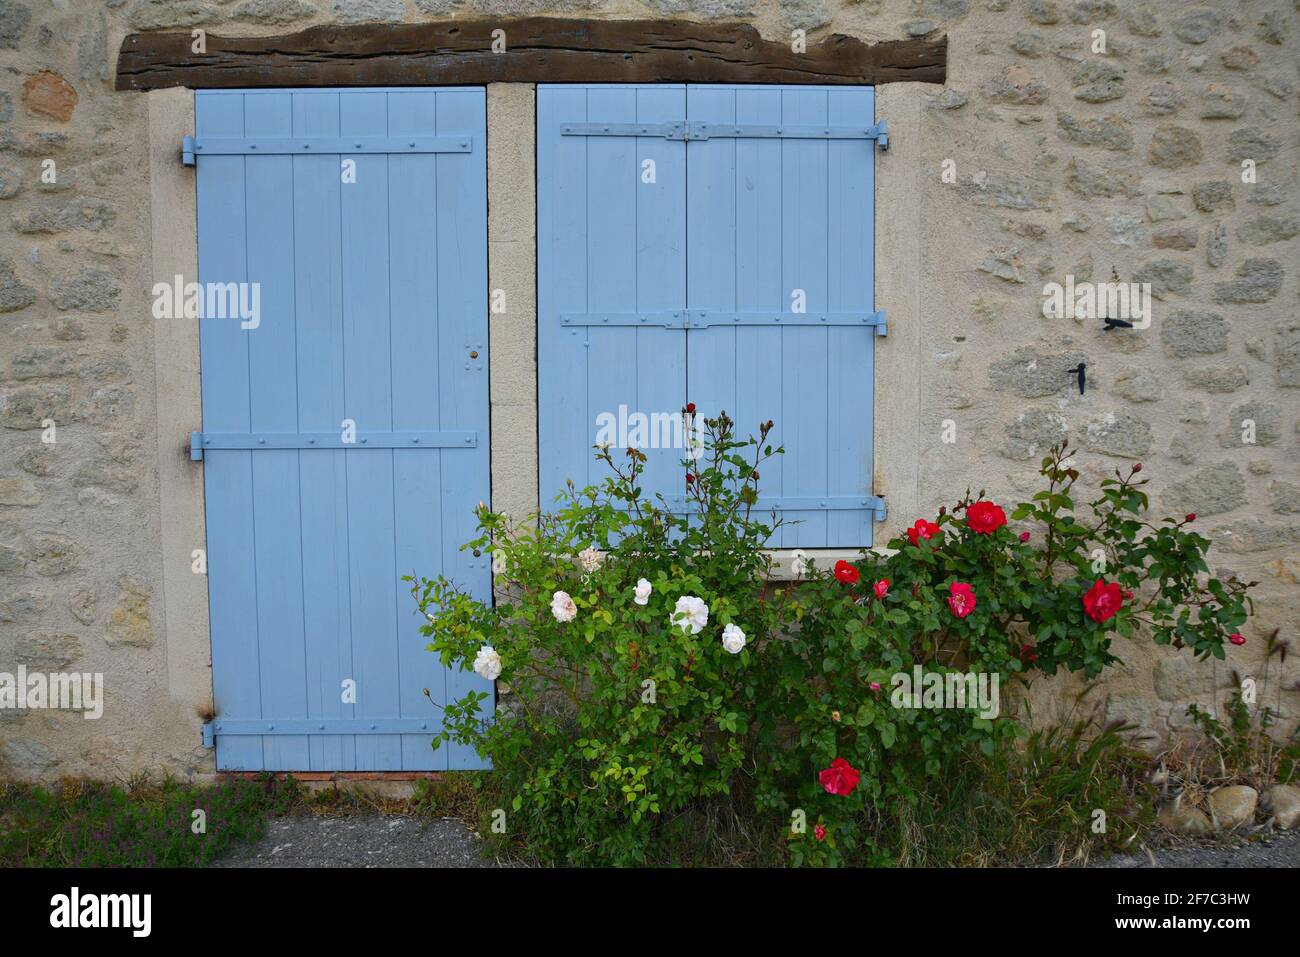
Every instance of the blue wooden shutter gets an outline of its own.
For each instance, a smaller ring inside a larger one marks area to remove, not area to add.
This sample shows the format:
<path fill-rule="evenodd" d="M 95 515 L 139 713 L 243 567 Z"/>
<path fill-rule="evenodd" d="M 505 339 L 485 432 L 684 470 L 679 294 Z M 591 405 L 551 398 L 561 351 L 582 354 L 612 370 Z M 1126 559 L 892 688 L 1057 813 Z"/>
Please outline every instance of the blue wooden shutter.
<path fill-rule="evenodd" d="M 594 434 L 592 377 L 612 378 L 627 393 L 646 367 L 674 370 L 666 381 L 676 386 L 681 342 L 685 343 L 686 386 L 664 409 L 692 401 L 707 416 L 725 409 L 747 434 L 769 418 L 777 424 L 771 440 L 787 449 L 762 475 L 763 502 L 789 521 L 774 547 L 856 547 L 872 544 L 873 520 L 883 517 L 883 501 L 872 494 L 872 440 L 875 337 L 885 328 L 874 308 L 874 153 L 877 137 L 873 89 L 845 87 L 743 87 L 692 85 L 685 89 L 685 110 L 636 111 L 633 88 L 542 87 L 539 91 L 539 344 L 543 499 L 571 476 L 579 484 L 600 474 L 585 468 Z M 645 216 L 659 223 L 685 223 L 685 301 L 679 318 L 666 330 L 623 355 L 602 345 L 627 331 L 565 325 L 565 311 L 587 310 L 596 324 L 604 311 L 631 314 L 620 321 L 645 322 L 648 308 L 641 291 L 648 285 L 678 292 L 677 257 L 628 262 L 628 251 Z M 658 190 L 640 184 L 635 173 L 652 148 L 673 159 L 669 184 L 661 161 Z M 600 261 L 608 238 L 617 235 L 621 275 L 636 275 L 637 283 L 613 282 Z M 676 457 L 659 457 L 660 487 L 680 495 Z M 675 189 L 679 149 L 684 153 L 685 192 Z M 629 191 L 637 197 L 635 224 L 626 224 Z M 593 283 L 607 283 L 596 303 L 589 297 Z M 574 408 L 583 397 L 589 402 L 585 419 Z M 795 290 L 801 291 L 805 311 L 796 313 Z M 655 87 L 662 97 L 676 95 L 677 88 Z"/>
<path fill-rule="evenodd" d="M 490 595 L 489 561 L 458 549 L 473 536 L 475 504 L 488 498 L 485 98 L 483 90 L 246 91 L 201 92 L 195 97 L 200 281 L 260 283 L 262 323 L 249 330 L 233 319 L 206 317 L 201 322 L 203 432 L 194 438 L 205 471 L 217 767 L 250 770 L 425 770 L 481 766 L 473 752 L 430 746 L 441 712 L 423 696 L 426 687 L 437 705 L 490 685 L 474 676 L 442 669 L 417 630 L 422 623 L 400 575 L 444 573 L 475 594 Z M 343 703 L 342 681 L 356 681 L 356 704 Z M 342 443 L 344 419 L 356 422 L 356 443 Z M 356 161 L 356 182 L 343 183 L 343 159 Z"/>

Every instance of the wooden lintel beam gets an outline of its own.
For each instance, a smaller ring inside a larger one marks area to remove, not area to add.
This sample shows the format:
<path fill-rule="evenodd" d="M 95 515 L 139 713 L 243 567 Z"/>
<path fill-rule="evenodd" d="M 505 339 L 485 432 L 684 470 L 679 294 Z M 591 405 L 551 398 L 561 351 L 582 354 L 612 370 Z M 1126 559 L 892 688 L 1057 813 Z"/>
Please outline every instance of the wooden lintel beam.
<path fill-rule="evenodd" d="M 120 90 L 146 90 L 177 86 L 193 88 L 320 87 L 482 84 L 492 82 L 691 82 L 805 84 L 879 84 L 899 81 L 946 82 L 947 37 L 869 43 L 836 33 L 795 54 L 789 42 L 764 40 L 752 25 L 636 20 L 589 20 L 535 17 L 511 20 L 457 20 L 437 23 L 315 26 L 294 34 L 268 37 L 206 37 L 206 54 L 192 53 L 193 36 L 185 31 L 126 35 L 118 56 L 116 87 Z M 492 52 L 494 30 L 505 30 L 505 52 Z"/>

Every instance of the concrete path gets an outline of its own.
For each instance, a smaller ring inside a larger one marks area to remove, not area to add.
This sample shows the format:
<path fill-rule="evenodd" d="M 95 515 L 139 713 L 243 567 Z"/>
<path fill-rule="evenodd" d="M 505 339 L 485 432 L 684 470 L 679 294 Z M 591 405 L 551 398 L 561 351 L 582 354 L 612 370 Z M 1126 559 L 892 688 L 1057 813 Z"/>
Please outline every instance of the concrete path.
<path fill-rule="evenodd" d="M 294 815 L 269 820 L 266 834 L 257 844 L 241 846 L 212 866 L 228 868 L 325 867 L 358 868 L 389 867 L 449 868 L 454 867 L 496 867 L 497 863 L 481 858 L 479 839 L 456 819 L 425 820 L 402 816 L 360 815 L 317 816 Z"/>

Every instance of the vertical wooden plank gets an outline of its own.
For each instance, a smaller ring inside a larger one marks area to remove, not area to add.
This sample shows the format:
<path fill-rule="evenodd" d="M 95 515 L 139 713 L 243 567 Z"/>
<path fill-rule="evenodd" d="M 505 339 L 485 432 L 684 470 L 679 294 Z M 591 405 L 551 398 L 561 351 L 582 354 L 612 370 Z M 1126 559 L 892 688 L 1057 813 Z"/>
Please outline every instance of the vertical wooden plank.
<path fill-rule="evenodd" d="M 686 256 L 687 188 L 686 143 L 655 137 L 643 137 L 635 139 L 635 297 L 631 309 L 643 312 L 679 310 L 686 308 Z M 662 327 L 635 329 L 635 357 L 636 407 L 651 417 L 651 442 L 662 447 L 665 436 L 654 415 L 678 416 L 686 401 L 686 332 Z M 681 495 L 684 478 L 680 464 L 688 450 L 672 446 L 646 449 L 647 459 L 641 483 L 644 498 L 653 502 L 655 494 Z M 679 86 L 637 87 L 634 122 L 642 123 L 682 122 L 686 118 L 686 88 Z M 644 183 L 640 172 L 646 159 L 654 162 L 655 182 Z M 669 431 L 673 439 L 683 431 Z"/>
<path fill-rule="evenodd" d="M 253 484 L 249 452 L 231 452 L 205 458 L 204 469 L 209 578 L 209 597 L 215 709 L 218 715 L 233 719 L 261 718 L 256 585 Z M 197 219 L 200 283 L 246 282 L 245 161 L 243 156 L 207 157 L 197 170 Z M 214 431 L 247 431 L 249 427 L 248 351 L 247 332 L 231 319 L 206 318 L 200 324 L 203 428 Z M 242 136 L 244 132 L 244 96 L 240 94 L 197 94 L 196 99 L 196 134 L 211 136 Z M 220 769 L 259 770 L 263 767 L 262 741 L 257 737 L 218 739 L 217 765 Z"/>
<path fill-rule="evenodd" d="M 825 495 L 829 436 L 826 419 L 827 402 L 828 330 L 805 326 L 782 329 L 782 405 L 784 416 L 781 440 L 786 450 L 782 465 L 785 496 Z M 782 187 L 783 290 L 787 304 L 796 290 L 803 290 L 807 312 L 827 309 L 828 141 L 788 139 L 782 141 Z M 805 125 L 825 124 L 827 117 L 827 92 L 823 89 L 785 89 L 782 93 L 782 123 Z M 827 521 L 825 511 L 787 511 L 783 516 L 792 523 L 783 530 L 784 546 L 821 547 L 826 541 Z"/>
<path fill-rule="evenodd" d="M 392 421 L 389 255 L 389 157 L 385 155 L 357 156 L 357 181 L 341 194 L 343 286 L 344 360 L 347 418 L 355 422 L 359 435 L 357 448 L 345 451 L 348 491 L 351 627 L 357 698 L 355 713 L 358 718 L 392 717 L 399 697 L 399 665 L 395 643 L 397 575 L 394 551 L 393 472 L 391 451 L 365 449 L 359 445 L 365 431 L 391 431 Z M 383 136 L 388 133 L 385 92 L 340 92 L 340 134 Z M 401 770 L 401 744 L 397 737 L 368 734 L 356 736 L 357 768 L 369 770 Z"/>
<path fill-rule="evenodd" d="M 299 429 L 330 432 L 340 429 L 345 410 L 340 215 L 343 158 L 336 156 L 295 156 L 293 190 Z M 303 561 L 303 598 L 307 684 L 307 718 L 354 718 L 354 706 L 343 701 L 343 681 L 355 675 L 352 660 L 346 472 L 345 452 L 337 450 L 299 451 L 301 493 L 300 514 Z M 294 93 L 294 136 L 339 136 L 339 95 L 334 91 Z M 355 770 L 355 736 L 315 735 L 310 738 L 310 770 Z"/>
<path fill-rule="evenodd" d="M 298 432 L 296 370 L 293 224 L 293 159 L 288 156 L 247 156 L 246 167 L 248 278 L 260 290 L 261 316 L 255 328 L 248 329 L 250 425 L 253 432 Z M 304 717 L 307 709 L 302 596 L 298 453 L 287 449 L 252 452 L 255 528 L 255 552 L 262 716 L 268 720 Z M 291 93 L 265 93 L 245 95 L 245 131 L 248 136 L 285 137 L 292 135 Z M 308 737 L 272 734 L 262 737 L 266 770 L 299 770 L 309 767 Z"/>
<path fill-rule="evenodd" d="M 779 140 L 756 139 L 737 140 L 736 211 L 736 310 L 788 312 L 790 299 L 782 284 L 782 145 Z M 736 384 L 735 415 L 738 434 L 758 436 L 759 423 L 771 420 L 776 423 L 768 443 L 778 448 L 784 431 L 782 337 L 782 328 L 772 325 L 736 329 Z M 774 89 L 740 89 L 736 91 L 736 123 L 774 125 L 781 123 L 781 91 Z M 760 494 L 767 498 L 783 494 L 783 460 L 779 457 L 761 471 Z M 780 543 L 780 531 L 772 544 Z M 761 519 L 771 521 L 770 512 Z"/>
<path fill-rule="evenodd" d="M 587 138 L 559 135 L 562 123 L 588 121 L 586 88 L 540 86 L 537 91 L 538 259 L 538 301 L 539 501 L 543 509 L 550 508 L 570 478 L 580 487 L 586 483 L 593 440 L 589 424 L 594 420 L 587 405 L 587 329 L 560 327 L 561 312 L 587 312 L 588 248 Z"/>
<path fill-rule="evenodd" d="M 455 211 L 439 209 L 437 157 L 432 154 L 390 156 L 389 202 L 393 394 L 393 423 L 396 430 L 438 430 L 444 366 L 441 354 L 441 275 L 438 256 L 438 228 L 441 217 Z M 396 566 L 399 574 L 431 575 L 442 567 L 444 548 L 441 493 L 442 453 L 436 449 L 401 449 L 393 452 Z M 427 687 L 434 704 L 446 704 L 446 675 L 418 629 L 424 623 L 405 589 L 398 589 L 396 642 L 401 682 L 394 712 L 402 717 L 427 719 L 433 731 L 441 726 L 441 713 L 422 693 Z M 437 100 L 442 94 L 431 90 L 388 92 L 389 133 L 431 135 L 436 129 Z M 401 735 L 403 770 L 447 769 L 447 750 L 432 751 L 430 735 Z M 448 450 L 451 457 L 467 454 L 462 450 Z"/>
<path fill-rule="evenodd" d="M 437 93 L 437 134 L 471 133 L 475 146 L 473 152 L 438 154 L 436 183 L 437 227 L 438 402 L 443 430 L 475 430 L 479 441 L 474 449 L 445 450 L 441 457 L 442 564 L 446 575 L 476 596 L 489 600 L 491 593 L 490 559 L 486 552 L 477 556 L 459 546 L 475 537 L 475 506 L 490 499 L 490 449 L 488 396 L 486 166 L 486 96 L 483 90 L 444 90 Z M 453 670 L 446 673 L 446 698 L 455 701 L 471 690 L 488 694 L 481 711 L 489 719 L 495 711 L 494 685 L 470 672 Z M 484 767 L 474 749 L 448 743 L 444 748 L 448 768 L 455 770 Z"/>
<path fill-rule="evenodd" d="M 872 311 L 874 299 L 874 141 L 839 140 L 829 144 L 829 214 L 828 306 L 833 311 Z M 874 362 L 874 329 L 839 327 L 828 329 L 827 424 L 829 433 L 827 490 L 830 495 L 871 495 L 873 479 L 872 445 Z M 869 89 L 830 90 L 828 122 L 833 125 L 856 126 L 874 123 L 873 91 Z M 828 513 L 827 547 L 855 547 L 872 544 L 873 527 L 870 511 L 836 511 Z"/>

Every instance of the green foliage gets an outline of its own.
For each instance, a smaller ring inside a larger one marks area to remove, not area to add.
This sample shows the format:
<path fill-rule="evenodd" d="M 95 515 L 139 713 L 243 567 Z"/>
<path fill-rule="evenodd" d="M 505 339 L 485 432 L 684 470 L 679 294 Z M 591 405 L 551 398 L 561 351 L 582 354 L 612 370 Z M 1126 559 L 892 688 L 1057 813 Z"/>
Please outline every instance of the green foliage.
<path fill-rule="evenodd" d="M 1084 861 L 1095 855 L 1124 850 L 1150 825 L 1154 815 L 1154 792 L 1147 782 L 1149 758 L 1126 741 L 1131 727 L 1118 723 L 1100 725 L 1094 717 L 1031 730 L 1021 747 L 1000 749 L 992 756 L 968 752 L 955 757 L 941 784 L 926 789 L 914 806 L 901 805 L 896 826 L 886 830 L 885 839 L 907 838 L 895 849 L 900 863 L 910 866 L 1021 866 L 1029 862 L 1060 865 Z"/>
<path fill-rule="evenodd" d="M 1090 755 L 1091 741 L 1032 736 L 1001 711 L 976 706 L 910 708 L 896 692 L 899 674 L 997 676 L 1001 700 L 1036 672 L 1074 671 L 1093 678 L 1117 659 L 1110 647 L 1116 636 L 1189 648 L 1201 657 L 1223 657 L 1223 642 L 1247 617 L 1249 583 L 1209 578 L 1204 556 L 1210 542 L 1189 530 L 1192 518 L 1149 523 L 1139 466 L 1104 482 L 1080 520 L 1072 492 L 1078 476 L 1059 447 L 1041 464 L 1046 488 L 1010 512 L 1029 534 L 1012 532 L 1001 509 L 968 493 L 921 535 L 900 536 L 835 573 L 811 566 L 797 585 L 770 585 L 767 545 L 781 521 L 755 512 L 763 463 L 783 451 L 766 444 L 771 422 L 742 442 L 725 414 L 708 421 L 703 459 L 684 461 L 689 510 L 677 514 L 640 492 L 644 455 L 629 448 L 624 465 L 598 449 L 613 474 L 598 486 L 568 489 L 555 510 L 519 527 L 482 508 L 479 537 L 465 547 L 493 553 L 498 586 L 509 599 L 494 606 L 471 597 L 446 580 L 410 580 L 434 651 L 446 666 L 468 670 L 482 653 L 489 677 L 495 652 L 505 696 L 494 721 L 482 720 L 483 692 L 447 705 L 440 740 L 472 746 L 494 763 L 496 788 L 508 798 L 508 832 L 544 861 L 629 864 L 652 860 L 675 826 L 718 801 L 778 834 L 787 861 L 797 864 L 881 863 L 893 859 L 882 825 L 909 820 L 959 768 L 1070 748 L 1087 782 L 1113 751 L 1109 737 Z M 707 604 L 707 623 L 695 630 L 672 620 L 679 600 L 690 597 Z M 734 655 L 722 642 L 728 624 L 742 628 L 747 644 Z M 819 776 L 838 760 L 851 766 L 842 786 Z M 639 578 L 653 588 L 645 605 L 634 600 Z M 1051 773 L 1051 764 L 1030 764 L 1034 780 Z"/>
<path fill-rule="evenodd" d="M 1294 729 L 1285 741 L 1277 741 L 1271 732 L 1279 716 L 1278 710 L 1266 705 L 1253 708 L 1244 701 L 1241 690 L 1235 690 L 1226 703 L 1223 719 L 1195 704 L 1188 705 L 1186 713 L 1203 734 L 1203 739 L 1173 752 L 1168 758 L 1181 776 L 1200 789 L 1231 784 L 1246 784 L 1262 791 L 1274 782 L 1291 784 L 1300 772 L 1300 727 Z"/>
<path fill-rule="evenodd" d="M 769 425 L 754 439 L 738 442 L 726 417 L 708 422 L 708 447 L 698 462 L 689 460 L 691 514 L 672 513 L 663 499 L 647 500 L 640 487 L 645 456 L 631 449 L 623 466 L 604 448 L 598 453 L 614 474 L 600 486 L 568 490 L 555 513 L 541 516 L 535 526 L 508 528 L 505 516 L 480 510 L 480 536 L 467 547 L 491 552 L 514 601 L 494 607 L 470 598 L 444 579 L 413 582 L 413 593 L 431 622 L 424 630 L 444 665 L 469 669 L 481 647 L 489 644 L 500 657 L 511 697 L 493 723 L 481 721 L 482 692 L 447 706 L 441 739 L 474 746 L 491 760 L 513 795 L 507 811 L 513 829 L 523 829 L 541 857 L 572 863 L 641 863 L 655 827 L 701 798 L 726 794 L 754 754 L 757 740 L 771 733 L 771 717 L 758 706 L 780 656 L 766 654 L 785 619 L 780 603 L 764 594 L 768 561 L 761 548 L 778 525 L 752 516 L 760 468 L 777 451 L 764 444 Z M 697 633 L 672 622 L 677 600 L 697 597 L 708 607 L 708 625 Z M 748 644 L 737 655 L 724 650 L 719 633 L 729 623 L 743 629 Z M 551 608 L 556 592 L 570 594 L 578 612 L 572 621 L 558 621 Z M 646 604 L 635 601 L 638 579 L 651 583 Z"/>
<path fill-rule="evenodd" d="M 237 843 L 253 841 L 262 836 L 267 816 L 281 812 L 299 797 L 293 781 L 283 784 L 269 777 L 263 781 L 224 779 L 209 787 L 167 780 L 156 786 L 140 779 L 125 786 L 95 782 L 70 781 L 51 787 L 0 783 L 0 867 L 179 867 L 207 865 Z M 206 833 L 195 834 L 192 829 L 194 810 L 206 811 Z"/>
<path fill-rule="evenodd" d="M 795 785 L 797 803 L 827 829 L 823 842 L 807 834 L 792 839 L 795 862 L 838 863 L 854 852 L 877 806 L 916 802 L 974 748 L 993 758 L 1027 733 L 1006 713 L 990 718 L 968 702 L 967 708 L 901 708 L 891 686 L 892 676 L 920 667 L 924 673 L 998 676 L 1001 700 L 1038 670 L 1050 675 L 1063 669 L 1095 677 L 1117 659 L 1110 647 L 1116 635 L 1135 639 L 1146 633 L 1158 643 L 1192 648 L 1201 656 L 1223 657 L 1224 638 L 1246 620 L 1249 583 L 1204 578 L 1207 540 L 1187 530 L 1191 518 L 1152 525 L 1142 518 L 1148 503 L 1137 468 L 1104 481 L 1085 522 L 1076 517 L 1072 490 L 1079 473 L 1066 463 L 1064 444 L 1041 462 L 1047 487 L 1011 511 L 1011 520 L 1028 521 L 1026 533 L 1013 531 L 1000 512 L 970 493 L 938 516 L 930 538 L 901 536 L 888 542 L 889 554 L 865 553 L 855 567 L 861 580 L 849 584 L 817 571 L 793 604 L 800 625 L 789 647 L 799 668 L 817 680 L 792 682 L 777 689 L 783 717 L 799 730 L 796 746 L 772 757 L 772 765 L 785 776 L 775 782 L 782 797 Z M 821 792 L 813 773 L 841 756 L 863 772 L 862 785 L 846 798 Z M 1090 614 L 1083 597 L 1100 581 L 1113 587 L 1119 605 Z M 957 582 L 968 586 L 975 597 L 974 611 L 959 617 L 948 603 Z M 883 599 L 872 591 L 875 582 L 889 583 Z M 978 500 L 984 523 L 970 516 Z"/>

